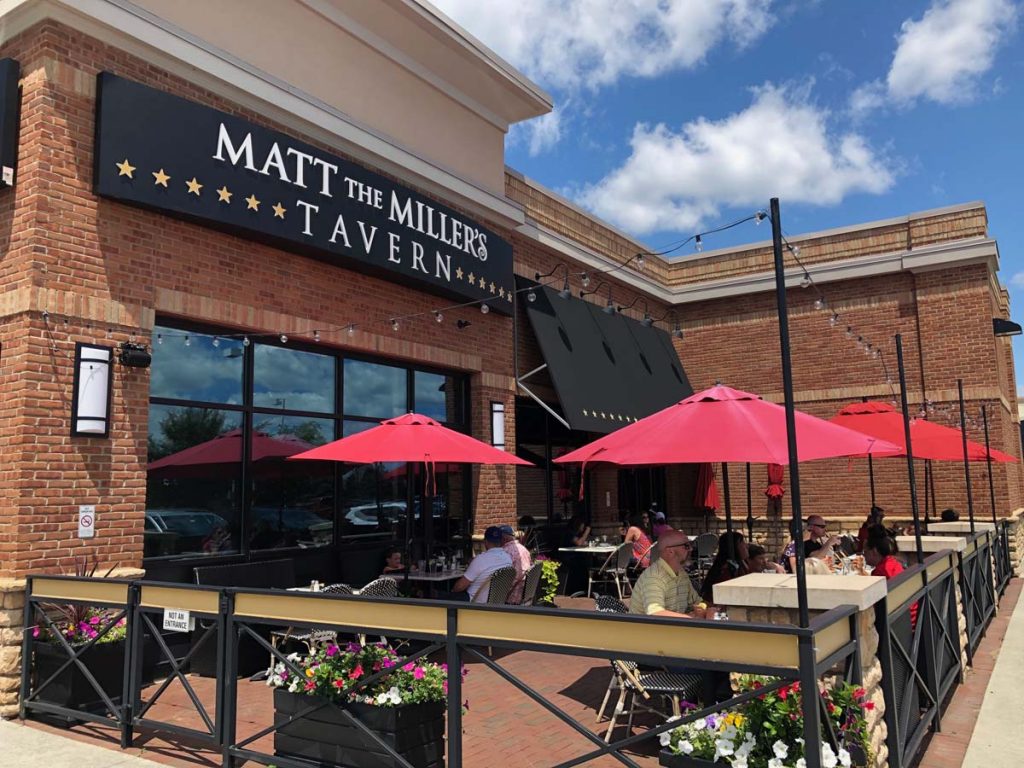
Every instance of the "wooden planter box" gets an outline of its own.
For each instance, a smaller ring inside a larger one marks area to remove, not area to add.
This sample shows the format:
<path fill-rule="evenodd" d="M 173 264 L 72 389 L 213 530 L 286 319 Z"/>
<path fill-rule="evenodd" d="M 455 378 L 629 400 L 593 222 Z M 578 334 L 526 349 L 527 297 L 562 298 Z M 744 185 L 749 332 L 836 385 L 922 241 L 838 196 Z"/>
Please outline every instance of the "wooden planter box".
<path fill-rule="evenodd" d="M 339 766 L 345 768 L 398 768 L 398 763 L 381 746 L 352 725 L 335 706 L 326 706 L 296 721 L 288 722 L 290 717 L 315 704 L 323 703 L 323 699 L 295 693 L 279 688 L 274 690 L 275 756 L 309 760 L 323 768 Z M 416 768 L 444 768 L 445 705 L 440 703 L 406 705 L 397 707 L 379 707 L 362 704 L 349 704 L 348 710 Z"/>
<path fill-rule="evenodd" d="M 71 664 L 43 689 L 35 700 L 84 712 L 108 714 L 108 710 L 100 696 L 75 664 Z M 115 706 L 121 702 L 126 644 L 124 639 L 115 642 L 96 644 L 80 658 Z M 62 646 L 37 641 L 33 644 L 34 658 L 34 689 L 42 684 L 69 659 Z M 72 716 L 43 715 L 39 716 L 67 727 L 80 721 Z"/>

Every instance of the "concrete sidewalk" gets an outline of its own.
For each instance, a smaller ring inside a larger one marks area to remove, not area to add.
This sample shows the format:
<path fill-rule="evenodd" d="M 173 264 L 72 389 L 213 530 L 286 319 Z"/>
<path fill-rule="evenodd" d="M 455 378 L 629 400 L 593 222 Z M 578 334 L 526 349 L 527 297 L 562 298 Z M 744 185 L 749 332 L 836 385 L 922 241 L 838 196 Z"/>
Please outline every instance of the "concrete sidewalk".
<path fill-rule="evenodd" d="M 963 763 L 963 768 L 1017 768 L 1024 764 L 1024 742 L 1019 737 L 1021 696 L 1024 691 L 1024 600 L 1019 600 L 1010 619 L 984 698 Z"/>
<path fill-rule="evenodd" d="M 136 756 L 140 749 L 135 749 L 124 752 L 90 744 L 55 733 L 26 726 L 16 721 L 0 721 L 0 764 L 7 766 L 20 766 L 41 765 L 49 768 L 158 768 L 158 763 Z"/>

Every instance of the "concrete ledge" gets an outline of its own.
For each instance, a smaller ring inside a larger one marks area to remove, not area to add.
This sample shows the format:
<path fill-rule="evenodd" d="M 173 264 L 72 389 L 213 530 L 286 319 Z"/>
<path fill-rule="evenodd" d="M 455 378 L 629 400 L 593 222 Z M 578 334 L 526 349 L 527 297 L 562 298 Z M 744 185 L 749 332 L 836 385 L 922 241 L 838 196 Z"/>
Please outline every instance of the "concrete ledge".
<path fill-rule="evenodd" d="M 967 538 L 959 536 L 948 536 L 928 535 L 921 537 L 922 551 L 926 553 L 933 553 L 948 550 L 960 552 L 965 550 L 967 545 Z M 897 536 L 896 540 L 902 554 L 916 553 L 916 541 L 914 536 Z"/>
<path fill-rule="evenodd" d="M 749 574 L 714 586 L 713 595 L 715 604 L 729 606 L 743 606 L 777 608 L 798 608 L 796 576 L 788 574 Z M 807 575 L 808 606 L 813 610 L 827 610 L 843 605 L 854 605 L 860 610 L 864 610 L 886 597 L 887 591 L 885 579 L 881 577 L 825 575 Z"/>
<path fill-rule="evenodd" d="M 969 522 L 959 521 L 954 522 L 932 522 L 928 524 L 928 535 L 952 533 L 970 534 L 971 530 Z M 995 529 L 995 524 L 988 522 L 982 522 L 975 520 L 975 532 L 991 531 Z"/>

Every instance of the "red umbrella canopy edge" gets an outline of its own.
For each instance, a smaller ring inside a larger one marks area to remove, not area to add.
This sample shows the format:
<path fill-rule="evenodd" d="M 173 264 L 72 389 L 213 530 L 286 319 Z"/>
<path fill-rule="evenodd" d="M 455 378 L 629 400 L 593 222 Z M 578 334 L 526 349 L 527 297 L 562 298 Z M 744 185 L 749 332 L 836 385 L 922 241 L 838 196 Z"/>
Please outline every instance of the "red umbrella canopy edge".
<path fill-rule="evenodd" d="M 529 462 L 474 438 L 446 427 L 430 417 L 411 413 L 382 421 L 378 426 L 289 457 L 289 459 L 324 460 L 359 464 L 382 462 L 467 463 L 472 464 L 535 466 Z"/>
<path fill-rule="evenodd" d="M 556 463 L 587 462 L 595 461 L 630 466 L 710 462 L 739 462 L 789 464 L 785 411 L 784 406 L 764 401 L 760 396 L 719 384 L 696 394 L 557 459 Z M 799 411 L 794 413 L 799 461 L 865 454 L 888 455 L 901 452 L 898 445 L 833 424 L 825 420 Z"/>

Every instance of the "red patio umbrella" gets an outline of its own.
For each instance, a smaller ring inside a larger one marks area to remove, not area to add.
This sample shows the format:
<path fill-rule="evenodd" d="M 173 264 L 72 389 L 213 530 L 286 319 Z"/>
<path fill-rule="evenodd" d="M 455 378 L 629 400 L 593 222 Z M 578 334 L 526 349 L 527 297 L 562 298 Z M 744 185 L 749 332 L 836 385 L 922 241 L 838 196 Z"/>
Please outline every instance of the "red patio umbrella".
<path fill-rule="evenodd" d="M 694 502 L 695 507 L 713 511 L 717 509 L 721 503 L 716 483 L 713 465 L 709 461 L 700 465 Z"/>
<path fill-rule="evenodd" d="M 206 441 L 148 463 L 147 470 L 161 476 L 188 476 L 198 473 L 207 473 L 214 467 L 240 464 L 242 457 L 242 429 L 234 429 Z M 286 458 L 312 448 L 311 444 L 292 435 L 273 436 L 257 431 L 252 435 L 252 460 L 257 461 Z"/>
<path fill-rule="evenodd" d="M 845 406 L 830 422 L 886 441 L 899 446 L 900 452 L 886 455 L 897 456 L 906 456 L 905 432 L 902 414 L 889 403 L 873 401 L 855 403 Z M 959 430 L 922 419 L 913 419 L 911 423 L 911 439 L 914 458 L 946 461 L 962 461 L 964 457 L 962 435 Z M 968 461 L 985 461 L 989 455 L 983 444 L 968 440 Z M 993 449 L 990 452 L 992 462 L 1017 462 L 1015 456 Z"/>
<path fill-rule="evenodd" d="M 555 460 L 559 463 L 599 461 L 628 466 L 705 462 L 709 461 L 789 464 L 784 406 L 764 401 L 760 396 L 717 384 Z M 833 424 L 797 410 L 795 417 L 798 457 L 801 461 L 862 454 L 888 455 L 900 452 L 898 445 Z"/>

